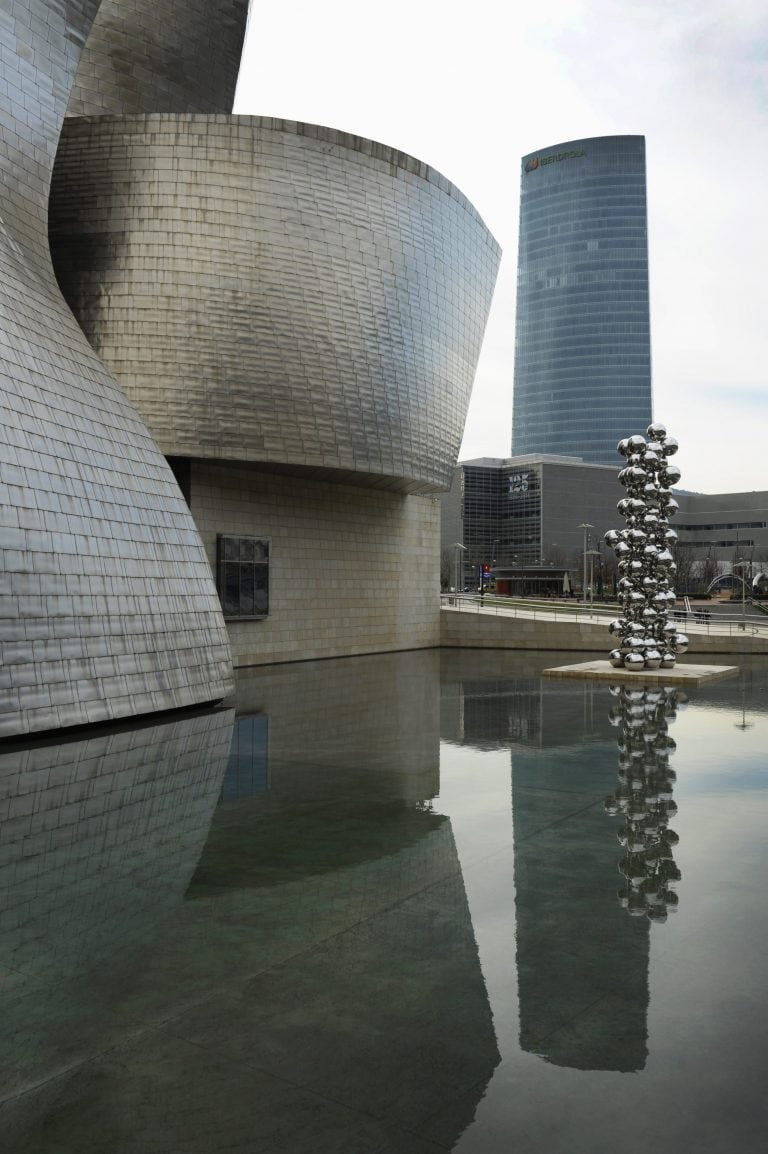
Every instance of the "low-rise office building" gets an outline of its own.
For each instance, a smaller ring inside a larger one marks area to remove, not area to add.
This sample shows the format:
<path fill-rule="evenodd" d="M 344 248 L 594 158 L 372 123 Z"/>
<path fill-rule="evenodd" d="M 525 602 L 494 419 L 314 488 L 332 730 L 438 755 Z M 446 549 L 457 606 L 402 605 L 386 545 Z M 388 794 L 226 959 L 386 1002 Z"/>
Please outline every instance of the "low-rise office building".
<path fill-rule="evenodd" d="M 442 499 L 443 587 L 477 588 L 483 579 L 501 594 L 562 594 L 590 584 L 596 593 L 612 587 L 615 570 L 614 554 L 602 544 L 605 531 L 622 523 L 615 506 L 624 494 L 617 477 L 619 467 L 589 464 L 574 456 L 531 455 L 509 458 L 481 458 L 462 462 L 456 469 L 450 491 Z M 753 576 L 768 566 L 768 492 L 709 494 L 674 491 L 680 509 L 671 523 L 679 537 L 677 552 L 680 585 L 706 589 L 716 578 L 724 582 L 740 562 L 751 568 Z"/>

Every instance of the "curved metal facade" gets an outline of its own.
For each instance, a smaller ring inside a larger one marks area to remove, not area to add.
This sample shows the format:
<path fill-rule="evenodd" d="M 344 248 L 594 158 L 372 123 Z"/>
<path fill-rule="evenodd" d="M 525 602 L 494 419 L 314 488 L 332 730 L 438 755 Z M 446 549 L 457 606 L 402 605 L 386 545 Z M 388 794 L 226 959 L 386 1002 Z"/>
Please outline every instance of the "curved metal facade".
<path fill-rule="evenodd" d="M 68 108 L 68 115 L 133 114 L 152 112 L 232 112 L 248 9 L 248 0 L 102 0 L 80 61 Z"/>
<path fill-rule="evenodd" d="M 535 453 L 577 455 L 589 463 L 616 464 L 616 445 L 628 429 L 645 428 L 651 420 L 651 371 L 645 157 L 643 136 L 617 136 L 571 141 L 522 158 L 512 455 Z"/>
<path fill-rule="evenodd" d="M 96 1 L 13 0 L 10 20 L 0 21 L 0 91 L 2 134 L 0 197 L 0 406 L 0 737 L 215 700 L 230 689 L 231 668 L 227 638 L 205 553 L 175 480 L 136 410 L 93 352 L 60 295 L 51 271 L 45 230 L 50 170 L 79 55 L 97 7 Z"/>
<path fill-rule="evenodd" d="M 261 462 L 344 475 L 351 483 L 380 485 L 407 491 L 429 491 L 450 485 L 499 261 L 499 248 L 466 198 L 435 171 L 394 149 L 326 128 L 256 117 L 147 116 L 68 120 L 63 136 L 52 196 L 51 243 L 61 287 L 90 341 L 142 412 L 162 449 L 169 455 Z"/>

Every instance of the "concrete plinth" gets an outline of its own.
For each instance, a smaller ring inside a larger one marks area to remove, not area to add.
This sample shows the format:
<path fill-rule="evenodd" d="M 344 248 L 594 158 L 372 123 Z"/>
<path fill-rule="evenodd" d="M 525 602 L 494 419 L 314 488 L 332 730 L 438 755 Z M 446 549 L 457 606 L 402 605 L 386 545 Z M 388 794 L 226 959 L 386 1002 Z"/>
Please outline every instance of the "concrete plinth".
<path fill-rule="evenodd" d="M 738 672 L 738 666 L 729 666 L 694 664 L 680 664 L 671 669 L 661 669 L 655 670 L 643 669 L 635 671 L 613 667 L 608 660 L 595 660 L 587 662 L 551 668 L 543 670 L 543 676 L 605 681 L 616 683 L 634 683 L 639 686 L 648 685 L 686 685 L 695 687 L 731 676 Z"/>

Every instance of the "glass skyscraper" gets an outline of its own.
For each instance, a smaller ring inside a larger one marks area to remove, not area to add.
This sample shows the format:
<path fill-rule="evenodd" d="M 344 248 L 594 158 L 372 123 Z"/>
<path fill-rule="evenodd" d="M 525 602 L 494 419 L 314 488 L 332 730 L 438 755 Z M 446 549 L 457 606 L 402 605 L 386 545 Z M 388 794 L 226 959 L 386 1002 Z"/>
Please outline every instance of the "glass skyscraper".
<path fill-rule="evenodd" d="M 652 417 L 645 152 L 643 136 L 612 136 L 566 142 L 522 158 L 512 455 L 536 453 L 576 455 L 591 463 L 617 464 L 616 444 L 623 436 L 644 431 Z"/>

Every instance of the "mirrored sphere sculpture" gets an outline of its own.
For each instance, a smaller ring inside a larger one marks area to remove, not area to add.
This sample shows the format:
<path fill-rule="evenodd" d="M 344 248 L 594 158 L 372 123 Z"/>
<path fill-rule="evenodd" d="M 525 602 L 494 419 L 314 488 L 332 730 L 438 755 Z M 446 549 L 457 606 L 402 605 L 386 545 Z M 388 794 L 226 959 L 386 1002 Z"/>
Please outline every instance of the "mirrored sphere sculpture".
<path fill-rule="evenodd" d="M 619 480 L 626 490 L 626 496 L 617 503 L 617 510 L 627 520 L 625 529 L 608 531 L 603 538 L 616 554 L 621 579 L 618 584 L 622 615 L 608 626 L 617 641 L 608 658 L 612 666 L 637 671 L 673 668 L 677 656 L 686 652 L 689 642 L 668 620 L 669 607 L 675 603 L 674 582 L 676 567 L 670 546 L 674 546 L 676 535 L 667 522 L 679 507 L 669 491 L 680 479 L 680 470 L 668 460 L 678 450 L 678 442 L 667 434 L 664 426 L 655 422 L 648 426 L 645 437 L 634 435 L 620 441 L 616 449 L 628 463 L 619 473 Z"/>
<path fill-rule="evenodd" d="M 675 887 L 682 875 L 672 856 L 680 837 L 667 825 L 678 809 L 672 797 L 675 774 L 668 764 L 676 743 L 668 734 L 668 724 L 675 719 L 677 709 L 686 703 L 686 696 L 670 688 L 630 688 L 625 685 L 611 687 L 611 693 L 617 700 L 609 715 L 610 723 L 619 729 L 619 787 L 604 802 L 606 814 L 624 818 L 617 836 L 626 853 L 617 866 L 625 880 L 618 892 L 619 903 L 633 916 L 647 916 L 651 921 L 662 922 L 677 908 L 678 900 Z"/>

